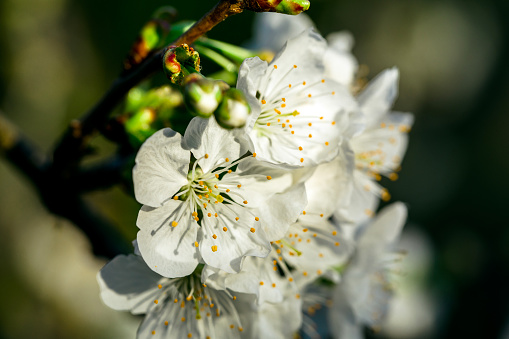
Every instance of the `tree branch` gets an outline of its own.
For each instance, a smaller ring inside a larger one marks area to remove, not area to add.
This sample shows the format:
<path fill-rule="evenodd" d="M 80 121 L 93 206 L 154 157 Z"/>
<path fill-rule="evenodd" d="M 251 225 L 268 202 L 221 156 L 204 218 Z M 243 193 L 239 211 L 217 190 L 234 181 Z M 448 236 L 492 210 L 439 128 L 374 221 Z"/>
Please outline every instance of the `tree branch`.
<path fill-rule="evenodd" d="M 50 212 L 65 218 L 69 220 L 85 233 L 91 243 L 94 255 L 111 258 L 120 253 L 127 253 L 132 252 L 132 246 L 127 242 L 122 240 L 122 236 L 115 227 L 80 197 L 76 187 L 71 184 L 68 178 L 57 176 L 39 149 L 23 135 L 17 129 L 0 111 L 0 153 L 20 172 L 31 182 L 37 191 L 41 200 Z"/>
<path fill-rule="evenodd" d="M 72 122 L 67 130 L 56 146 L 53 156 L 53 163 L 56 170 L 64 172 L 73 167 L 77 166 L 83 155 L 86 148 L 86 143 L 88 139 L 100 126 L 104 125 L 110 113 L 121 101 L 130 89 L 149 76 L 156 72 L 162 70 L 161 62 L 165 49 L 162 49 L 143 62 L 140 66 L 135 68 L 116 79 L 110 88 L 93 108 L 89 111 L 81 118 Z M 221 0 L 218 4 L 175 41 L 170 45 L 179 45 L 184 43 L 191 44 L 199 37 L 230 16 L 242 12 L 243 0 Z"/>

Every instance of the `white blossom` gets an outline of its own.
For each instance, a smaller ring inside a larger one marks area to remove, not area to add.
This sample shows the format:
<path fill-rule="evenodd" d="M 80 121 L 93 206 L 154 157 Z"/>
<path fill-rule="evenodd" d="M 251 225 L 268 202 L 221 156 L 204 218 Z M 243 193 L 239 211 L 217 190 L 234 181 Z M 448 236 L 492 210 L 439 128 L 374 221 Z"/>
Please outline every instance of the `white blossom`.
<path fill-rule="evenodd" d="M 351 113 L 355 111 L 356 106 L 353 98 L 346 87 L 325 76 L 324 58 L 327 47 L 326 41 L 311 28 L 298 36 L 289 40 L 283 48 L 269 64 L 257 58 L 246 59 L 240 68 L 237 88 L 244 92 L 252 109 L 252 113 L 244 130 L 250 150 L 259 154 L 260 158 L 275 163 L 283 163 L 301 166 L 310 166 L 332 160 L 338 153 L 338 148 L 344 138 L 344 132 L 347 128 Z"/>
<path fill-rule="evenodd" d="M 377 327 L 387 314 L 390 299 L 393 293 L 389 278 L 389 266 L 394 263 L 394 249 L 406 219 L 407 211 L 405 205 L 401 203 L 393 203 L 381 211 L 375 220 L 361 228 L 361 232 L 354 255 L 344 270 L 341 281 L 333 291 L 332 306 L 329 313 L 329 324 L 334 338 L 343 338 L 354 339 L 363 337 L 362 332 L 363 326 Z"/>
<path fill-rule="evenodd" d="M 293 179 L 286 169 L 257 160 L 255 154 L 248 156 L 231 132 L 219 127 L 213 119 L 204 120 L 196 118 L 191 121 L 183 137 L 169 128 L 157 132 L 143 144 L 136 158 L 136 165 L 133 171 L 136 198 L 143 206 L 140 211 L 137 222 L 140 231 L 137 236 L 140 252 L 150 268 L 164 276 L 171 277 L 185 276 L 193 272 L 200 260 L 211 266 L 233 273 L 239 271 L 245 256 L 265 257 L 270 251 L 270 241 L 282 238 L 290 224 L 296 220 L 306 203 L 304 184 L 293 184 Z M 191 163 L 191 154 L 195 159 Z"/>

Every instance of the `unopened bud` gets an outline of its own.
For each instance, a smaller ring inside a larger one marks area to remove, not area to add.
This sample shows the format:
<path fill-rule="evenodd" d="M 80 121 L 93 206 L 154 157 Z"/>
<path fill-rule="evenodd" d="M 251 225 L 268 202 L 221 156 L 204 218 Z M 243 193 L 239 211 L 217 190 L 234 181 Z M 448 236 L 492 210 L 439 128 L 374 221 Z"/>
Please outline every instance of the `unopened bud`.
<path fill-rule="evenodd" d="M 309 9 L 310 5 L 310 0 L 245 0 L 245 8 L 257 12 L 274 12 L 291 15 L 296 15 L 301 13 Z"/>
<path fill-rule="evenodd" d="M 143 142 L 154 133 L 158 130 L 153 127 L 153 125 L 157 118 L 156 114 L 154 110 L 149 108 L 143 108 L 137 112 L 125 122 L 125 129 L 127 133 L 130 143 L 135 147 L 140 147 Z"/>
<path fill-rule="evenodd" d="M 183 79 L 192 73 L 199 72 L 200 68 L 200 58 L 198 53 L 191 47 L 186 44 L 181 44 L 183 45 L 170 47 L 165 53 L 163 57 L 163 64 L 164 70 L 168 78 L 175 84 L 180 85 Z"/>
<path fill-rule="evenodd" d="M 171 28 L 170 24 L 173 20 L 175 18 L 176 12 L 172 7 L 167 6 L 161 8 L 153 14 L 153 18 L 144 25 L 132 47 L 124 63 L 124 69 L 128 70 L 139 64 L 146 59 L 149 54 L 164 45 Z"/>
<path fill-rule="evenodd" d="M 207 118 L 211 116 L 217 108 L 223 97 L 223 93 L 228 87 L 228 85 L 221 81 L 206 78 L 197 73 L 188 76 L 183 82 L 183 92 L 185 104 L 192 114 L 205 118 Z"/>
<path fill-rule="evenodd" d="M 246 123 L 248 117 L 251 111 L 250 107 L 242 91 L 231 87 L 224 95 L 223 99 L 218 108 L 214 113 L 216 120 L 221 127 L 228 129 L 243 127 Z"/>

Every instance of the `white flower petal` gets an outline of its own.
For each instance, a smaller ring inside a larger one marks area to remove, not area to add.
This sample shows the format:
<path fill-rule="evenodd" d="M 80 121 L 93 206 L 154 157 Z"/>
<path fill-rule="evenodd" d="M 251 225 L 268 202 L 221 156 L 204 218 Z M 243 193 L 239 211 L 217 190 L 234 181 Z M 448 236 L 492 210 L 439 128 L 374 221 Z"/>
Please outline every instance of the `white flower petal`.
<path fill-rule="evenodd" d="M 308 204 L 305 209 L 308 213 L 323 214 L 326 219 L 340 209 L 348 209 L 350 202 L 353 189 L 353 174 L 355 162 L 353 153 L 347 142 L 340 147 L 341 154 L 331 162 L 319 165 L 311 177 L 305 182 Z"/>
<path fill-rule="evenodd" d="M 191 121 L 186 129 L 183 141 L 183 146 L 191 151 L 196 159 L 200 159 L 198 163 L 204 172 L 208 172 L 217 165 L 225 162 L 226 157 L 232 160 L 237 159 L 247 151 L 236 139 L 232 132 L 220 127 L 214 119 L 203 119 L 195 116 Z"/>
<path fill-rule="evenodd" d="M 149 206 L 156 207 L 161 206 L 164 202 L 170 198 L 187 182 L 186 178 L 190 160 L 190 152 L 181 148 L 181 135 L 171 129 L 167 128 L 157 132 L 148 139 L 141 147 L 136 157 L 136 164 L 133 170 L 133 176 L 135 195 L 137 200 L 141 203 Z"/>
<path fill-rule="evenodd" d="M 138 215 L 137 225 L 140 229 L 137 238 L 139 249 L 144 259 L 149 267 L 156 272 L 166 277 L 180 277 L 185 276 L 193 272 L 200 260 L 198 251 L 195 245 L 199 226 L 191 217 L 192 214 L 181 211 L 186 208 L 185 204 L 180 201 L 169 200 L 166 204 L 159 208 L 154 209 L 147 206 L 143 206 Z M 178 222 L 177 226 L 173 227 L 172 222 Z M 182 218 L 178 218 L 179 213 L 183 212 Z"/>
<path fill-rule="evenodd" d="M 245 256 L 250 256 L 265 257 L 270 251 L 270 245 L 266 235 L 259 222 L 255 221 L 254 217 L 243 208 L 239 206 L 231 204 L 232 205 L 220 205 L 216 207 L 218 217 L 213 217 L 204 216 L 202 220 L 202 239 L 200 243 L 200 250 L 204 261 L 209 265 L 223 270 L 230 273 L 235 273 L 240 271 Z M 239 218 L 238 222 L 235 218 Z"/>
<path fill-rule="evenodd" d="M 397 68 L 392 68 L 386 70 L 381 73 L 370 82 L 364 91 L 360 93 L 357 99 L 362 110 L 365 115 L 368 128 L 378 124 L 383 115 L 387 113 L 392 106 L 398 94 L 398 88 L 399 72 Z"/>
<path fill-rule="evenodd" d="M 154 296 L 158 294 L 158 283 L 161 279 L 161 276 L 150 270 L 145 263 L 142 258 L 134 255 L 125 256 L 119 255 L 105 265 L 97 274 L 97 278 L 101 292 L 101 297 L 105 304 L 109 307 L 116 310 L 128 310 L 135 314 L 139 314 L 147 312 L 148 308 L 153 304 Z"/>
<path fill-rule="evenodd" d="M 354 39 L 351 33 L 342 31 L 344 32 L 336 32 L 328 35 L 327 39 L 329 46 L 325 54 L 324 62 L 325 64 L 325 72 L 328 77 L 338 82 L 348 88 L 352 86 L 358 67 L 357 59 L 350 53 L 354 43 Z"/>
<path fill-rule="evenodd" d="M 310 18 L 304 13 L 295 16 L 289 15 L 282 15 L 278 13 L 262 12 L 264 13 L 257 13 L 255 17 L 254 30 L 254 36 L 253 40 L 249 45 L 250 48 L 255 49 L 267 49 L 275 52 L 281 49 L 287 40 L 296 36 L 306 29 L 314 26 L 314 25 Z"/>

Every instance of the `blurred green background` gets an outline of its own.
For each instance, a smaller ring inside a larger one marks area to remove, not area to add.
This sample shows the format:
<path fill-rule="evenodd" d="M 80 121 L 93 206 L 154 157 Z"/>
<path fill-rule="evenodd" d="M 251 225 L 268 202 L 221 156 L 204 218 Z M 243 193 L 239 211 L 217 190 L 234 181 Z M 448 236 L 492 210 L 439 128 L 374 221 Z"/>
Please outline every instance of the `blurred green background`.
<path fill-rule="evenodd" d="M 509 187 L 509 53 L 509 2 L 505 0 L 470 1 L 434 0 L 411 1 L 391 0 L 313 0 L 309 14 L 323 35 L 340 30 L 352 31 L 356 41 L 353 52 L 361 64 L 369 66 L 369 79 L 385 68 L 396 66 L 401 69 L 400 94 L 395 110 L 414 112 L 416 119 L 403 169 L 397 182 L 385 182 L 394 199 L 406 202 L 409 208 L 408 233 L 404 240 L 409 252 L 402 275 L 410 281 L 401 285 L 403 300 L 410 303 L 402 314 L 395 312 L 386 329 L 377 335 L 390 338 L 509 338 L 509 224 L 506 217 Z M 79 117 L 96 101 L 120 72 L 122 61 L 141 26 L 159 6 L 172 5 L 179 9 L 179 19 L 197 19 L 214 5 L 212 0 L 167 1 L 97 0 L 1 0 L 0 8 L 0 108 L 37 144 L 49 152 L 71 118 Z M 2 160 L 0 164 L 0 274 L 0 338 L 134 338 L 139 319 L 104 307 L 99 298 L 95 275 L 105 261 L 91 256 L 89 245 L 81 233 L 66 221 L 47 213 L 27 180 Z M 137 229 L 134 223 L 139 206 L 118 188 L 109 191 L 90 194 L 87 198 L 118 224 L 127 240 L 134 239 Z M 229 19 L 214 29 L 208 36 L 233 43 L 243 43 L 251 37 L 254 13 L 244 13 Z M 100 139 L 98 145 L 107 150 L 113 147 Z"/>

